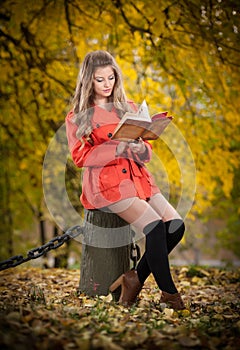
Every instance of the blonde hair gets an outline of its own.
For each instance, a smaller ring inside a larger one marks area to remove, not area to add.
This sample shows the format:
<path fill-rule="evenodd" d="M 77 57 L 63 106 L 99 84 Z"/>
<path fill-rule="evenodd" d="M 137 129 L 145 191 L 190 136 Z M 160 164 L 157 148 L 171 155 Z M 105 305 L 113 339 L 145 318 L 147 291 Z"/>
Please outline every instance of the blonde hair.
<path fill-rule="evenodd" d="M 130 110 L 123 86 L 121 71 L 114 58 L 108 51 L 98 50 L 88 53 L 85 57 L 80 69 L 76 88 L 73 100 L 73 109 L 74 115 L 73 122 L 78 125 L 78 129 L 76 135 L 80 139 L 84 136 L 88 137 L 92 131 L 91 118 L 93 113 L 94 99 L 93 79 L 96 69 L 100 67 L 111 66 L 114 72 L 115 78 L 115 83 L 112 94 L 108 99 L 108 102 L 113 104 L 116 109 L 119 116 L 121 118 L 125 111 Z"/>

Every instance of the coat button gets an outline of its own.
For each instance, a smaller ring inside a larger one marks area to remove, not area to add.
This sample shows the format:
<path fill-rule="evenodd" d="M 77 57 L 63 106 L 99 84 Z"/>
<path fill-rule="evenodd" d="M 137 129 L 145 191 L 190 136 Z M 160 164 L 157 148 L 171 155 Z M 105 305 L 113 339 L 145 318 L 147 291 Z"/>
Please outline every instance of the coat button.
<path fill-rule="evenodd" d="M 96 128 L 99 128 L 101 126 L 98 124 L 96 124 Z"/>
<path fill-rule="evenodd" d="M 127 171 L 124 167 L 122 170 L 122 173 L 127 173 Z"/>
<path fill-rule="evenodd" d="M 112 137 L 112 133 L 108 133 L 108 135 L 107 135 L 110 139 Z"/>

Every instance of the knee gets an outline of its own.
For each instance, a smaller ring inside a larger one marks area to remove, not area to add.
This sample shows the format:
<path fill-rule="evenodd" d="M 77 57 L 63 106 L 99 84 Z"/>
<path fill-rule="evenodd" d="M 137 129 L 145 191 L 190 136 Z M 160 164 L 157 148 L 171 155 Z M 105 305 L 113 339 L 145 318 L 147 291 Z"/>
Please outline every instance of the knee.
<path fill-rule="evenodd" d="M 185 225 L 183 220 L 181 219 L 175 219 L 170 221 L 169 221 L 165 223 L 166 225 L 167 233 L 171 235 L 172 234 L 178 235 L 178 236 L 181 240 L 183 236 L 185 231 Z"/>
<path fill-rule="evenodd" d="M 178 228 L 181 238 L 182 239 L 184 235 L 185 231 L 185 222 L 184 224 L 183 220 L 179 220 L 181 221 L 179 228 Z"/>

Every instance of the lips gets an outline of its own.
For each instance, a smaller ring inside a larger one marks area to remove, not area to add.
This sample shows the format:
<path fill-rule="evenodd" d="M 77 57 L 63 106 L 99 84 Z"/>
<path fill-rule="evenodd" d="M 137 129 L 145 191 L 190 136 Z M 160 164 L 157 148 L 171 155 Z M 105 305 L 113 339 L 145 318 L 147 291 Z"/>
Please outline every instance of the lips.
<path fill-rule="evenodd" d="M 107 89 L 102 91 L 105 93 L 110 93 L 111 91 L 111 89 Z"/>

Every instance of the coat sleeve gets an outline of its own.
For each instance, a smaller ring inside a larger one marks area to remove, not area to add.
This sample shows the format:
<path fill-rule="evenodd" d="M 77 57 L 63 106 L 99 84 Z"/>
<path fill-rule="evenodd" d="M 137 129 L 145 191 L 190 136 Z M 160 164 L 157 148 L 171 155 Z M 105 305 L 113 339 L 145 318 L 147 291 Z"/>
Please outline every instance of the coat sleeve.
<path fill-rule="evenodd" d="M 140 155 L 138 156 L 139 160 L 145 163 L 149 162 L 151 160 L 152 154 L 152 148 L 151 144 L 147 141 L 143 141 L 145 142 L 146 150 L 146 152 L 142 155 Z"/>
<path fill-rule="evenodd" d="M 152 148 L 151 144 L 147 141 L 143 141 L 145 142 L 146 150 L 143 154 L 131 153 L 133 152 L 129 151 L 129 156 L 127 157 L 131 158 L 138 163 L 138 164 L 143 165 L 143 163 L 149 163 L 152 157 Z"/>
<path fill-rule="evenodd" d="M 89 141 L 81 142 L 76 136 L 77 126 L 71 120 L 73 114 L 71 111 L 66 118 L 66 131 L 69 149 L 74 163 L 78 167 L 102 167 L 106 165 L 115 164 L 117 163 L 116 150 L 118 142 L 114 141 L 109 141 L 105 143 L 98 145 L 92 145 Z"/>

